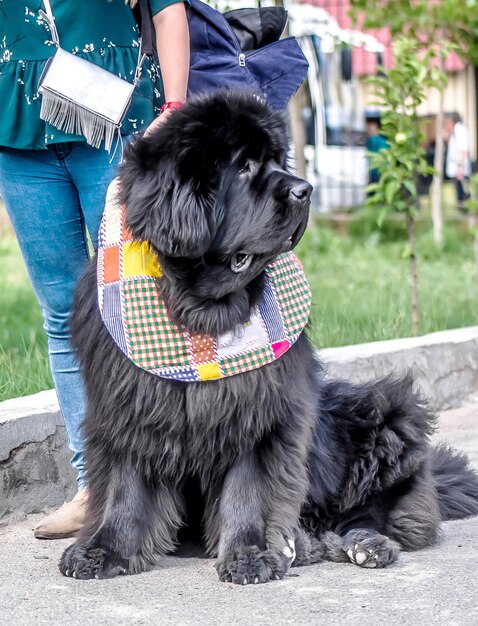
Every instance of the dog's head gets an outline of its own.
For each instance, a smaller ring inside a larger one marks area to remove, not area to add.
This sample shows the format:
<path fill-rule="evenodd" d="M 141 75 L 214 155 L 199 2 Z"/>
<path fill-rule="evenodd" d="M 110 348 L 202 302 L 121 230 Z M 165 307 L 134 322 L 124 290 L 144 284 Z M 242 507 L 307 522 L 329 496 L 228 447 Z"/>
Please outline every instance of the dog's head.
<path fill-rule="evenodd" d="M 173 319 L 195 332 L 223 332 L 246 320 L 260 293 L 264 268 L 279 254 L 292 249 L 303 235 L 308 219 L 311 188 L 309 184 L 289 173 L 286 166 L 287 136 L 283 118 L 252 96 L 226 92 L 188 102 L 181 110 L 172 112 L 168 121 L 146 137 L 140 138 L 129 145 L 120 172 L 127 223 L 136 238 L 150 242 L 158 253 L 164 270 L 163 295 Z"/>

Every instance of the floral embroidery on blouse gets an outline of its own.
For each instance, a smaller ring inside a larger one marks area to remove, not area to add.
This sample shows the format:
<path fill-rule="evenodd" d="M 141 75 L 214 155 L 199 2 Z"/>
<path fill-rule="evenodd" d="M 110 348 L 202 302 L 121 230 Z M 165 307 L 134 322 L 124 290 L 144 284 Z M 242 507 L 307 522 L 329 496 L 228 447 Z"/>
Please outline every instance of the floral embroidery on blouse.
<path fill-rule="evenodd" d="M 47 22 L 38 12 L 45 7 L 42 0 L 0 0 L 0 100 L 2 104 L 2 115 L 0 119 L 0 146 L 29 149 L 43 149 L 50 143 L 84 139 L 74 135 L 67 135 L 43 122 L 39 116 L 41 97 L 38 92 L 38 82 L 47 61 L 54 53 L 55 46 Z M 133 81 L 139 52 L 139 31 L 130 8 L 121 0 L 80 0 L 50 0 L 60 38 L 60 44 L 63 48 L 96 64 L 126 80 Z M 141 80 L 133 95 L 132 103 L 123 123 L 122 132 L 128 134 L 143 131 L 159 113 L 162 104 L 161 81 L 159 68 L 148 60 L 144 63 Z M 180 0 L 149 0 L 153 14 L 170 4 Z"/>

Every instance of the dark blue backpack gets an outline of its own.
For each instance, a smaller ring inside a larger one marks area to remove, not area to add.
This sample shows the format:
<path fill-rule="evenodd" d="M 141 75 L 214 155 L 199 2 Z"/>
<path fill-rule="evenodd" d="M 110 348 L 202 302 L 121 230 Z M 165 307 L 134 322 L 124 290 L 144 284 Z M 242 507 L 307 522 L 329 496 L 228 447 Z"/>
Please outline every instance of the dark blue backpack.
<path fill-rule="evenodd" d="M 294 37 L 279 39 L 284 29 L 288 16 L 283 7 L 269 7 L 233 10 L 223 14 L 214 9 L 200 0 L 191 0 L 187 9 L 191 41 L 191 61 L 188 94 L 195 95 L 225 88 L 235 88 L 252 91 L 265 99 L 274 110 L 283 110 L 306 77 L 308 66 L 306 59 Z"/>

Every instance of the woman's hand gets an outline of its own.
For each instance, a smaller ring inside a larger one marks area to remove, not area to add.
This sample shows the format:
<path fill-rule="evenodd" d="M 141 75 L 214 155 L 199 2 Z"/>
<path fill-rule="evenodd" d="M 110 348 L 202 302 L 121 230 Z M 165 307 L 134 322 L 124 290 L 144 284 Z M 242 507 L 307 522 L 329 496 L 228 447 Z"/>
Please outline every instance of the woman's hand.
<path fill-rule="evenodd" d="M 151 124 L 146 129 L 143 136 L 147 137 L 149 135 L 156 129 L 162 125 L 163 123 L 167 121 L 173 110 L 174 109 L 165 109 L 159 116 L 155 118 Z"/>

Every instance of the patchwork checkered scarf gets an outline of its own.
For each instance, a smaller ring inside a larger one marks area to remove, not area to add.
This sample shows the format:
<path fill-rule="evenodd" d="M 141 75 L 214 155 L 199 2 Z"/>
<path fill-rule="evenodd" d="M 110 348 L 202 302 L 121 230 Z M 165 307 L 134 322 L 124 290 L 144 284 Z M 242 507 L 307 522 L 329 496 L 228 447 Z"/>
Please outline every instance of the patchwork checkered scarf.
<path fill-rule="evenodd" d="M 119 199 L 119 182 L 116 178 L 109 187 L 100 231 L 97 261 L 99 306 L 104 324 L 120 349 L 134 364 L 157 376 L 187 382 L 210 381 L 242 373 L 269 364 L 284 354 L 299 337 L 308 321 L 311 304 L 311 293 L 300 262 L 292 252 L 282 254 L 266 268 L 266 279 L 261 300 L 252 313 L 249 321 L 230 332 L 217 336 L 191 333 L 171 320 L 160 293 L 159 284 L 162 274 L 156 255 L 147 242 L 135 241 L 125 224 L 125 213 Z"/>

